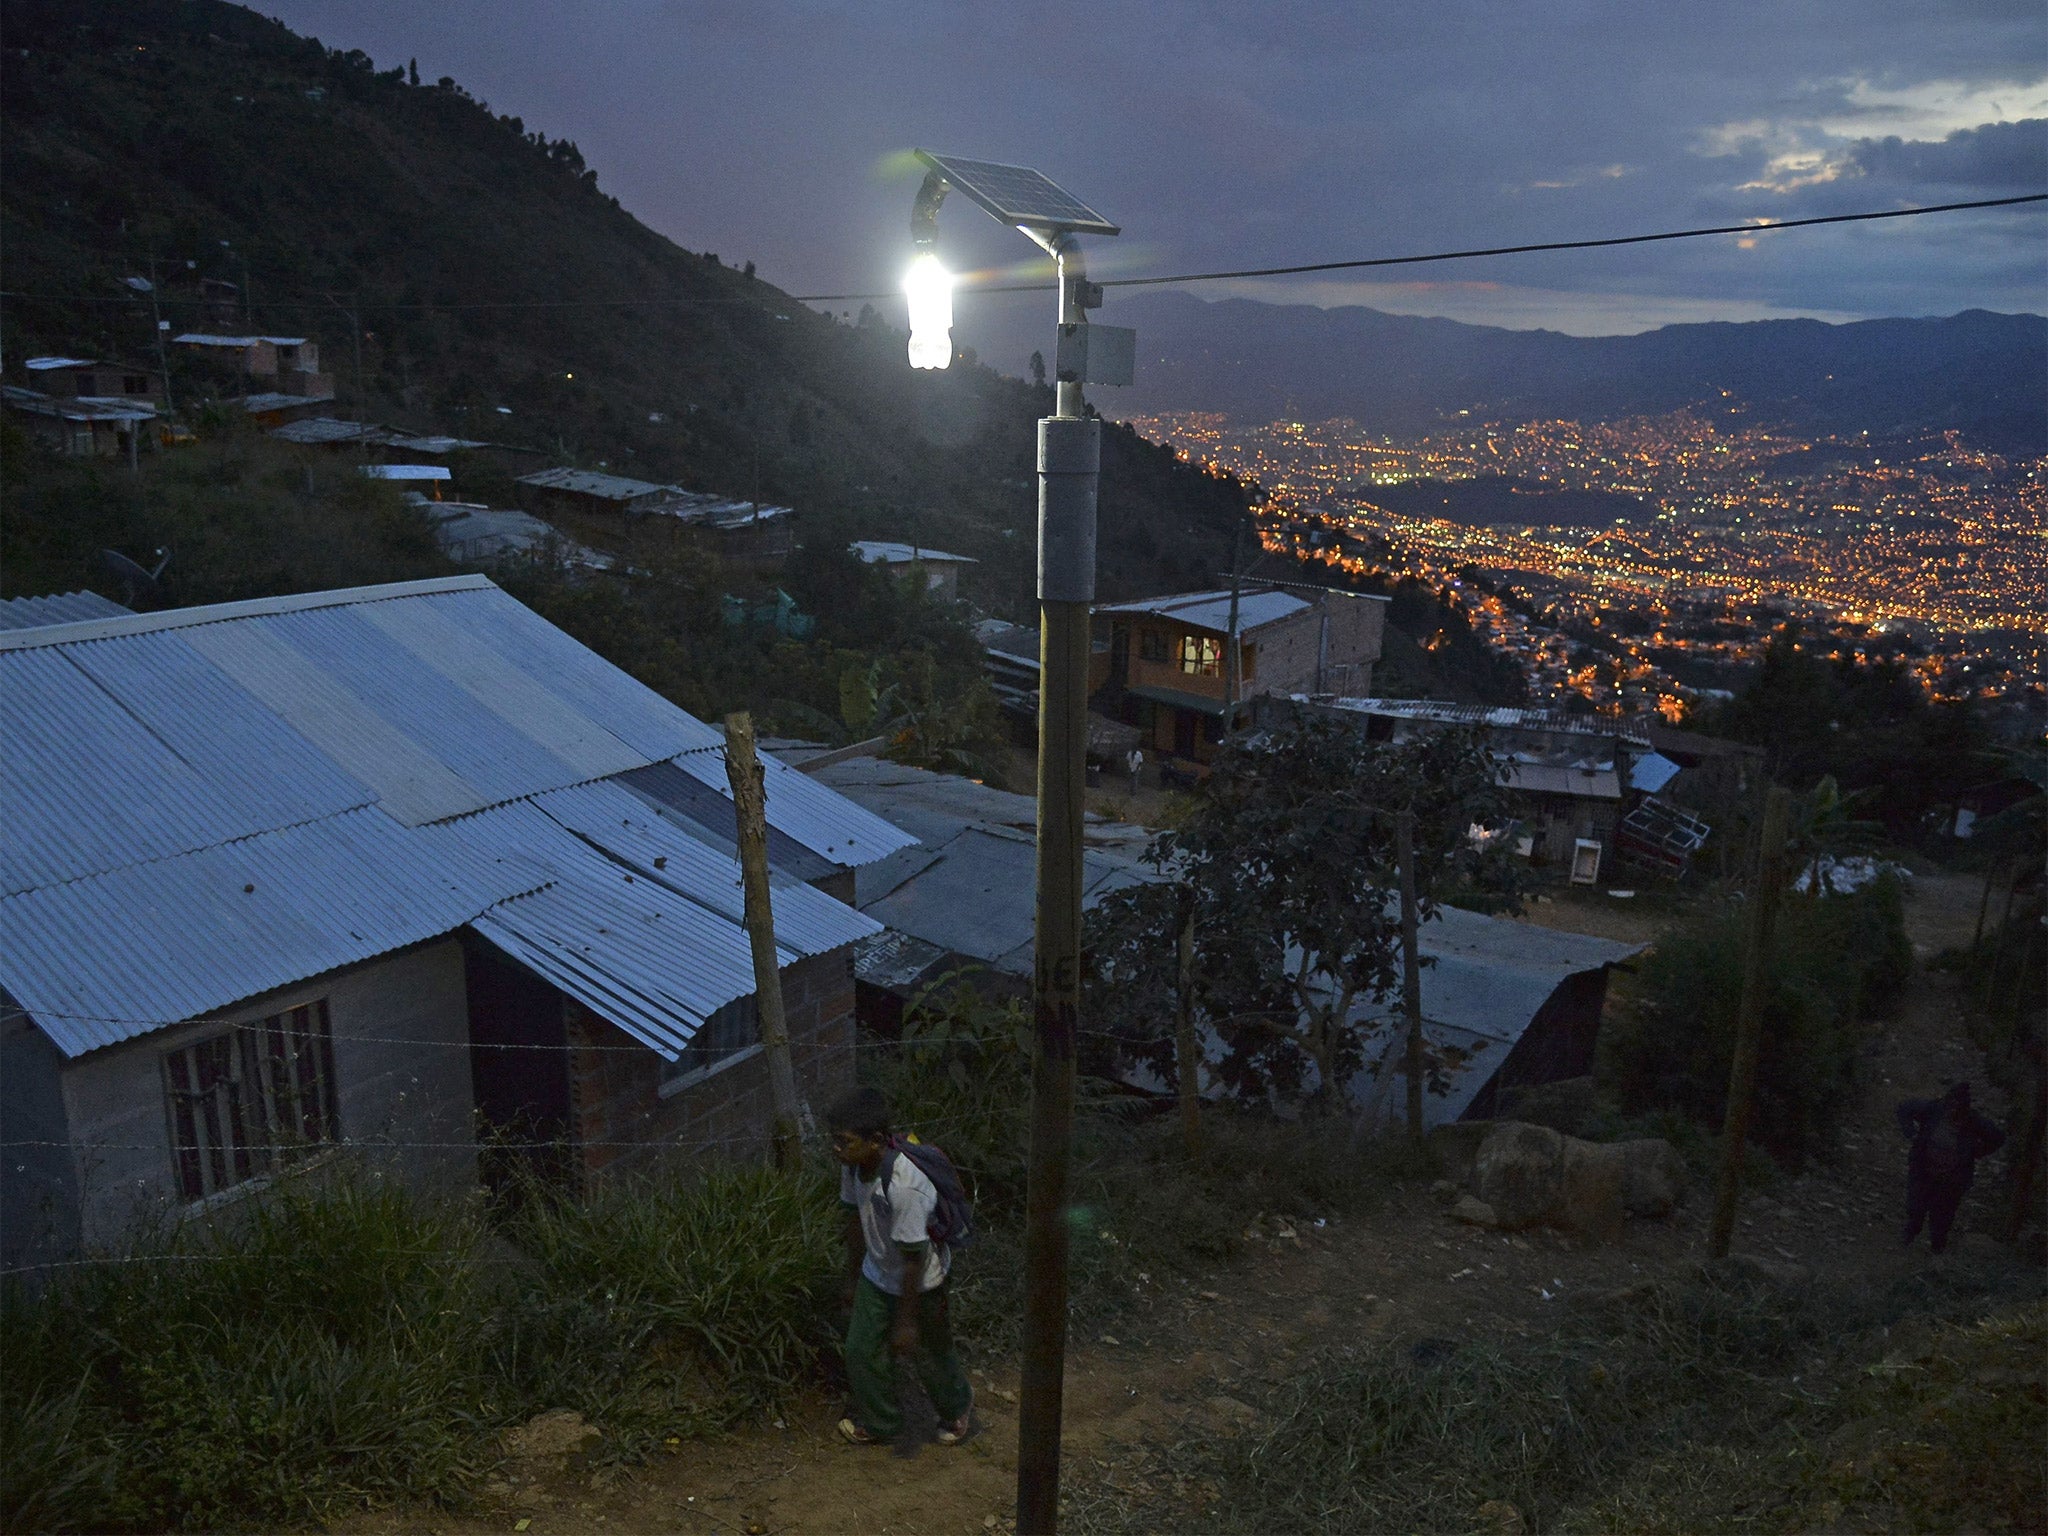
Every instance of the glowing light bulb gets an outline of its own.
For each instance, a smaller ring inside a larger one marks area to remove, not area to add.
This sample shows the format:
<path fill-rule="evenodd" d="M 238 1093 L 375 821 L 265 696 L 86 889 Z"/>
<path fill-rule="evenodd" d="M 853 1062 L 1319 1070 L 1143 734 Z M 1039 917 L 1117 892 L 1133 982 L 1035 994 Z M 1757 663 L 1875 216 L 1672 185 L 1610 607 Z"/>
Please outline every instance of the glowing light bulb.
<path fill-rule="evenodd" d="M 950 365 L 953 347 L 950 335 L 952 320 L 952 277 L 933 254 L 926 252 L 915 257 L 904 279 L 911 333 L 908 350 L 910 365 L 922 369 L 944 369 Z"/>

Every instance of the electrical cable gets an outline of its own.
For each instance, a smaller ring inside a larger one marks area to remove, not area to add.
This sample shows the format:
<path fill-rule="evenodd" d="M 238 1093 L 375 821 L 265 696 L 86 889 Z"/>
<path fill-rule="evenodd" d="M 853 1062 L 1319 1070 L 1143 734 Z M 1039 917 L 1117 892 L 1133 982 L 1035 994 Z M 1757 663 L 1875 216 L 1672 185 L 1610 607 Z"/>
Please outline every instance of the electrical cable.
<path fill-rule="evenodd" d="M 1728 235 L 1748 235 L 1819 226 L 1891 220 L 2048 202 L 2048 191 L 2028 194 L 1901 208 L 1595 238 L 1486 247 L 1264 267 L 1102 279 L 1102 287 L 1162 286 L 1262 277 L 1291 276 L 1549 252 L 1596 249 Z M 358 310 L 391 312 L 567 308 L 759 307 L 759 301 L 748 298 L 637 298 L 633 299 L 555 299 L 400 303 L 369 301 L 349 306 Z M 0 298 L 55 303 L 138 303 L 142 295 L 63 295 L 0 291 Z M 792 302 L 808 304 L 883 300 L 901 297 L 895 290 L 783 295 Z M 1052 292 L 1054 283 L 963 285 L 978 293 Z M 264 299 L 267 308 L 332 308 L 333 300 Z M 205 304 L 205 297 L 158 294 L 161 303 Z"/>

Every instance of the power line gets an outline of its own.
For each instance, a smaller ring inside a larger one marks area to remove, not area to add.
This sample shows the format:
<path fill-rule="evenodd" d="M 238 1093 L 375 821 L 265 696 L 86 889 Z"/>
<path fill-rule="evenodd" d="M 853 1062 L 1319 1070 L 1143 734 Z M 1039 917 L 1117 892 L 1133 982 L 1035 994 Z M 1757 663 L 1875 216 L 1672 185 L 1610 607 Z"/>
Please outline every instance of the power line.
<path fill-rule="evenodd" d="M 1880 221 L 2048 202 L 2048 192 L 1911 207 L 1587 239 L 1518 244 L 1278 266 L 1103 279 L 1103 287 L 1161 286 L 1258 277 L 1287 276 L 1477 259 L 1511 255 L 1607 248 L 1727 235 L 1750 235 L 1817 226 Z M 673 308 L 766 307 L 764 301 L 748 298 L 674 298 L 487 300 L 443 302 L 369 302 L 359 308 L 385 312 L 581 308 Z M 137 302 L 138 295 L 61 295 L 3 291 L 0 298 L 54 303 L 128 304 Z M 900 297 L 893 289 L 883 291 L 785 295 L 792 302 L 809 304 L 882 300 Z M 983 293 L 1026 293 L 1054 291 L 1052 282 L 976 285 L 972 291 Z M 321 308 L 327 300 L 265 300 L 265 308 Z M 202 296 L 161 295 L 162 302 L 201 305 L 211 302 Z"/>

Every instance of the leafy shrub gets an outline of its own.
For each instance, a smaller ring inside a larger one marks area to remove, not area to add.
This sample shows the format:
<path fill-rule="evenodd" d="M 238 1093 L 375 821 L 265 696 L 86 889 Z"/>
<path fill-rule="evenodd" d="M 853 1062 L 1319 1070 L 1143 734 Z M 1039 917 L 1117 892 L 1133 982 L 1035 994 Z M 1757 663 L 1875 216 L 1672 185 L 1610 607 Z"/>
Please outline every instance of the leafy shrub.
<path fill-rule="evenodd" d="M 375 1495 L 458 1490 L 486 1459 L 492 1394 L 480 1338 L 495 1311 L 490 1281 L 472 1259 L 481 1232 L 468 1220 L 366 1181 L 319 1192 L 287 1190 L 238 1211 L 234 1226 L 182 1229 L 114 1263 L 71 1270 L 38 1296 L 11 1287 L 0 1300 L 7 1382 L 0 1404 L 0 1440 L 7 1450 L 0 1513 L 8 1530 L 155 1530 L 307 1521 L 329 1507 Z"/>
<path fill-rule="evenodd" d="M 573 1407 L 629 1443 L 659 1433 L 724 1425 L 777 1403 L 812 1374 L 818 1352 L 831 1337 L 826 1311 L 837 1267 L 839 1223 L 835 1203 L 822 1176 L 791 1177 L 766 1168 L 723 1165 L 610 1184 L 582 1203 L 546 1196 L 525 1202 L 511 1234 L 534 1262 L 514 1306 L 502 1363 L 519 1396 L 535 1405 Z"/>
<path fill-rule="evenodd" d="M 1795 1165 L 1832 1138 L 1850 1090 L 1862 1021 L 1887 1010 L 1899 995 L 1912 964 L 1896 886 L 1883 882 L 1852 896 L 1783 898 L 1767 970 L 1752 1135 L 1781 1161 Z M 1670 1108 L 1713 1126 L 1723 1119 L 1742 980 L 1747 915 L 1737 907 L 1708 912 L 1660 940 L 1645 960 L 1632 1006 L 1618 1010 L 1603 1033 L 1598 1068 L 1603 1087 L 1630 1116 Z"/>
<path fill-rule="evenodd" d="M 111 1262 L 66 1270 L 38 1294 L 14 1286 L 0 1295 L 0 1530 L 146 1531 L 299 1525 L 371 1499 L 409 1497 L 456 1503 L 495 1458 L 495 1432 L 547 1408 L 574 1407 L 609 1431 L 613 1451 L 631 1456 L 658 1433 L 715 1428 L 772 1403 L 809 1378 L 828 1332 L 823 1302 L 834 1268 L 835 1213 L 823 1178 L 719 1167 L 691 1176 L 607 1187 L 584 1206 L 533 1199 L 514 1220 L 522 1255 L 466 1211 L 435 1206 L 368 1178 L 340 1178 L 328 1187 L 279 1189 L 233 1208 L 234 1221 L 164 1233 Z"/>

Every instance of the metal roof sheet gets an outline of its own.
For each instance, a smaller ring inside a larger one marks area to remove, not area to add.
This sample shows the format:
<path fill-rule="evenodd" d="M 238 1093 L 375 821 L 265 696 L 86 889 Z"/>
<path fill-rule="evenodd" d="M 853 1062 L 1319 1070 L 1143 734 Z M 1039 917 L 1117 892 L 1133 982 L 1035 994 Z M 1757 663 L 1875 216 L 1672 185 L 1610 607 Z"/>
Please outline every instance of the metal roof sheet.
<path fill-rule="evenodd" d="M 1443 906 L 1436 921 L 1421 925 L 1417 948 L 1430 961 L 1420 973 L 1426 1037 L 1436 1045 L 1456 1047 L 1467 1059 L 1445 1074 L 1448 1092 L 1424 1094 L 1425 1124 L 1433 1126 L 1456 1121 L 1501 1068 L 1511 1050 L 1566 978 L 1621 962 L 1640 952 L 1644 946 L 1588 937 Z M 1348 1084 L 1347 1095 L 1368 1122 L 1395 1124 L 1405 1115 L 1405 1080 L 1396 1064 L 1406 1037 L 1397 998 L 1367 1001 L 1354 1010 L 1353 1019 L 1377 1022 L 1365 1044 L 1365 1059 L 1384 1062 L 1378 1074 L 1362 1072 Z"/>
<path fill-rule="evenodd" d="M 26 359 L 23 364 L 25 369 L 32 372 L 40 372 L 61 369 L 95 366 L 93 360 L 60 356 L 39 356 Z"/>
<path fill-rule="evenodd" d="M 1682 771 L 1679 764 L 1657 752 L 1653 751 L 1628 762 L 1628 788 L 1647 794 L 1653 794 L 1661 790 Z"/>
<path fill-rule="evenodd" d="M 518 483 L 544 489 L 587 495 L 607 500 L 626 501 L 663 493 L 682 494 L 679 487 L 668 486 L 625 477 L 567 467 L 556 467 L 516 477 Z"/>
<path fill-rule="evenodd" d="M 257 414 L 307 405 L 331 402 L 335 398 L 331 392 L 307 395 L 299 395 L 276 392 L 256 392 L 241 398 L 238 402 L 247 413 Z"/>
<path fill-rule="evenodd" d="M 276 439 L 302 445 L 322 445 L 353 442 L 381 430 L 373 424 L 345 421 L 327 417 L 310 417 L 271 429 L 268 435 Z"/>
<path fill-rule="evenodd" d="M 427 858 L 413 835 L 376 809 L 366 809 L 0 899 L 0 982 L 62 1051 L 73 1057 L 282 986 L 452 931 L 497 901 L 543 882 L 531 864 L 476 858 L 458 844 L 442 841 Z"/>
<path fill-rule="evenodd" d="M 593 844 L 646 880 L 669 888 L 735 924 L 743 923 L 745 914 L 740 865 L 732 854 L 703 842 L 690 831 L 661 816 L 641 798 L 616 782 L 595 782 L 541 795 L 531 802 L 566 829 Z M 777 944 L 785 963 L 870 937 L 881 926 L 803 881 L 771 870 L 771 900 Z"/>
<path fill-rule="evenodd" d="M 766 818 L 770 826 L 838 865 L 854 867 L 870 864 L 916 841 L 913 836 L 805 774 L 770 757 L 762 759 L 766 797 Z M 674 758 L 677 767 L 729 799 L 730 791 L 721 740 L 716 749 L 697 750 Z"/>
<path fill-rule="evenodd" d="M 480 931 L 654 1047 L 673 1055 L 707 1013 L 754 989 L 733 855 L 610 777 L 656 767 L 696 786 L 709 767 L 722 774 L 723 737 L 626 677 L 482 579 L 461 578 L 53 625 L 0 635 L 0 736 L 31 748 L 0 757 L 0 803 L 10 831 L 0 858 L 16 894 L 0 897 L 0 984 L 72 1055 L 477 922 Z M 898 847 L 904 835 L 777 762 L 769 764 L 769 814 L 839 849 Z M 875 922 L 786 875 L 773 885 L 778 947 L 786 961 L 850 944 L 880 931 Z M 694 748 L 693 775 L 654 758 Z"/>
<path fill-rule="evenodd" d="M 1230 591 L 1226 590 L 1168 595 L 1115 604 L 1098 605 L 1097 613 L 1146 614 L 1175 621 L 1194 628 L 1229 634 Z M 1262 626 L 1299 613 L 1313 606 L 1310 600 L 1283 589 L 1268 587 L 1246 587 L 1240 591 L 1238 601 L 1238 633 L 1247 633 Z"/>
<path fill-rule="evenodd" d="M 20 597 L 0 601 L 0 630 L 24 629 L 120 615 L 132 611 L 87 589 L 71 593 Z"/>
<path fill-rule="evenodd" d="M 1648 739 L 1636 724 L 1608 718 L 1569 714 L 1562 711 L 1426 700 L 1367 697 L 1318 699 L 1314 701 L 1331 708 L 1387 718 L 1522 731 L 1618 738 L 1647 747 Z M 1308 695 L 1295 695 L 1296 700 L 1307 701 Z"/>
<path fill-rule="evenodd" d="M 967 563 L 980 563 L 973 557 L 966 557 L 908 543 L 869 540 L 852 542 L 848 548 L 865 563 L 904 564 L 913 562 L 962 564 Z"/>
<path fill-rule="evenodd" d="M 368 478 L 395 481 L 430 481 L 435 482 L 452 480 L 452 471 L 445 466 L 404 464 L 359 465 L 359 473 Z"/>

